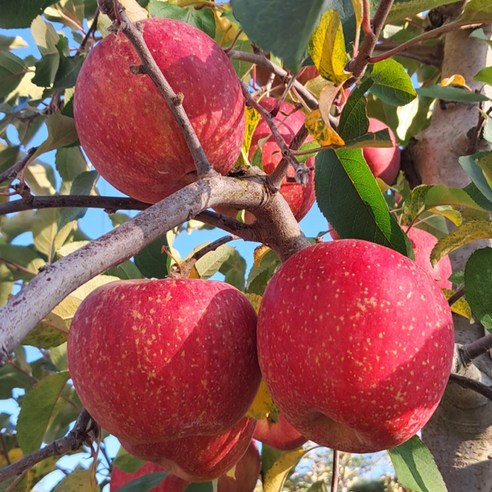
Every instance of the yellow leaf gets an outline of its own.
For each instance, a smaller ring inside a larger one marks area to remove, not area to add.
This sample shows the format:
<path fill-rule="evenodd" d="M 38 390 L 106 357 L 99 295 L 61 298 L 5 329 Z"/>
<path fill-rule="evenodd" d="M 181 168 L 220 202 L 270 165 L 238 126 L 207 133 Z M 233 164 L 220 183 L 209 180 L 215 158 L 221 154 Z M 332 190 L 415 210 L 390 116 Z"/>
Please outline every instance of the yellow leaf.
<path fill-rule="evenodd" d="M 329 125 L 330 117 L 330 111 L 333 105 L 335 99 L 343 86 L 337 86 L 333 84 L 329 83 L 321 90 L 319 98 L 319 109 L 324 122 Z"/>
<path fill-rule="evenodd" d="M 309 41 L 308 50 L 315 65 L 322 77 L 326 78 L 339 85 L 350 77 L 350 72 L 345 71 L 345 66 L 347 62 L 347 54 L 345 48 L 345 44 L 343 31 L 340 16 L 337 10 L 331 9 L 324 13 L 318 25 L 314 30 Z"/>
<path fill-rule="evenodd" d="M 86 470 L 82 469 L 77 469 L 68 475 L 55 487 L 54 492 L 77 492 L 81 491 L 90 492 L 99 492 L 100 488 L 95 478 L 93 473 L 90 469 Z"/>
<path fill-rule="evenodd" d="M 455 74 L 450 77 L 442 79 L 440 83 L 441 86 L 444 87 L 448 86 L 465 88 L 471 91 L 471 88 L 466 84 L 466 80 L 465 79 L 462 75 L 458 74 Z"/>
<path fill-rule="evenodd" d="M 266 492 L 280 492 L 287 477 L 291 469 L 295 467 L 299 461 L 309 450 L 297 449 L 295 450 L 286 452 L 281 455 L 279 459 L 276 460 L 272 466 L 267 472 L 265 477 L 263 490 Z"/>
<path fill-rule="evenodd" d="M 335 145 L 340 146 L 344 145 L 344 141 L 338 134 L 338 133 L 325 123 L 319 110 L 314 110 L 306 117 L 305 124 L 307 129 L 320 145 L 325 146 Z"/>
<path fill-rule="evenodd" d="M 260 295 L 252 293 L 246 293 L 245 295 L 249 300 L 256 312 L 257 313 L 258 313 L 261 302 L 262 297 Z"/>
<path fill-rule="evenodd" d="M 262 245 L 255 248 L 254 253 L 254 266 L 258 268 L 259 268 L 260 265 L 263 258 L 270 250 L 269 246 Z"/>
<path fill-rule="evenodd" d="M 247 412 L 246 416 L 253 419 L 258 420 L 266 418 L 273 412 L 276 412 L 277 410 L 267 386 L 264 380 L 262 379 L 256 395 L 254 400 Z"/>
<path fill-rule="evenodd" d="M 452 312 L 461 316 L 471 321 L 472 319 L 472 312 L 470 307 L 468 303 L 465 298 L 466 297 L 462 297 L 459 299 L 450 306 Z M 442 289 L 447 300 L 453 295 L 453 291 L 449 289 Z"/>
<path fill-rule="evenodd" d="M 245 133 L 242 146 L 241 153 L 239 159 L 240 164 L 248 166 L 250 164 L 248 156 L 251 144 L 253 134 L 261 118 L 260 113 L 251 107 L 246 107 L 245 116 Z"/>
<path fill-rule="evenodd" d="M 359 30 L 362 23 L 363 13 L 363 4 L 362 0 L 352 0 L 352 4 L 355 16 L 356 24 L 356 29 Z"/>

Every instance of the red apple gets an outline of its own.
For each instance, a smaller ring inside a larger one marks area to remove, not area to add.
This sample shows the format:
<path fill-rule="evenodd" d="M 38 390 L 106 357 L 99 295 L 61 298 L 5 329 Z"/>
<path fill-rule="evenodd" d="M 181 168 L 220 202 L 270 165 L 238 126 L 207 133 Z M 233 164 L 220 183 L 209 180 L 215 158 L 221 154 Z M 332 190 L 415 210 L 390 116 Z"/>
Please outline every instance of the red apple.
<path fill-rule="evenodd" d="M 386 129 L 389 131 L 390 136 L 393 146 L 391 147 L 363 147 L 363 153 L 364 157 L 375 177 L 380 178 L 389 185 L 393 184 L 398 174 L 400 167 L 400 151 L 394 134 L 390 128 L 384 123 L 374 118 L 369 118 L 369 132 L 375 132 Z"/>
<path fill-rule="evenodd" d="M 277 421 L 272 421 L 267 418 L 258 421 L 256 429 L 254 434 L 254 438 L 263 443 L 271 447 L 281 450 L 292 450 L 301 446 L 307 441 L 305 437 L 296 430 L 285 418 L 282 414 L 280 414 Z"/>
<path fill-rule="evenodd" d="M 407 233 L 413 247 L 415 259 L 415 262 L 427 272 L 436 282 L 439 287 L 450 289 L 452 288 L 452 283 L 448 280 L 452 272 L 452 268 L 450 260 L 448 256 L 444 257 L 437 263 L 435 267 L 432 267 L 430 260 L 430 255 L 433 248 L 438 241 L 436 237 L 424 230 L 412 227 Z"/>
<path fill-rule="evenodd" d="M 234 478 L 225 474 L 218 478 L 218 492 L 253 492 L 257 482 L 261 466 L 260 457 L 256 445 L 251 441 L 246 452 L 235 466 Z M 112 469 L 110 484 L 110 492 L 117 492 L 123 485 L 144 475 L 165 470 L 161 466 L 155 463 L 147 462 L 134 473 L 127 473 L 116 467 Z M 183 492 L 190 483 L 179 478 L 173 475 L 169 475 L 157 486 L 153 488 L 150 492 Z"/>
<path fill-rule="evenodd" d="M 110 283 L 95 290 L 82 303 L 74 316 L 68 339 L 68 361 L 75 388 L 85 407 L 101 426 L 120 439 L 127 449 L 138 457 L 167 464 L 169 470 L 183 469 L 183 479 L 206 480 L 218 477 L 236 461 L 219 470 L 213 465 L 237 445 L 237 460 L 245 451 L 254 431 L 254 424 L 242 418 L 254 398 L 260 379 L 256 350 L 256 315 L 247 298 L 235 288 L 225 283 L 201 280 L 168 279 L 161 280 L 131 280 Z M 210 466 L 215 476 L 208 476 L 207 468 L 212 450 L 217 455 Z M 206 449 L 209 453 L 198 453 L 197 449 Z"/>
<path fill-rule="evenodd" d="M 149 203 L 158 201 L 196 179 L 195 166 L 181 131 L 166 103 L 149 77 L 132 73 L 130 67 L 142 63 L 123 33 L 109 35 L 94 48 L 83 65 L 76 83 L 74 105 L 74 118 L 80 142 L 92 163 L 101 175 L 122 192 L 136 199 Z M 244 132 L 244 100 L 239 81 L 227 57 L 222 50 L 209 36 L 187 23 L 163 18 L 153 18 L 141 22 L 144 38 L 157 64 L 176 93 L 184 95 L 183 105 L 208 158 L 216 170 L 226 175 L 233 166 L 241 149 Z"/>
<path fill-rule="evenodd" d="M 313 205 L 315 200 L 314 177 L 314 158 L 309 158 L 306 162 L 306 166 L 312 170 L 309 175 L 308 183 L 304 186 L 294 181 L 295 171 L 290 167 L 287 178 L 284 178 L 280 188 L 280 192 L 288 203 L 295 217 L 299 221 L 304 217 Z M 271 174 L 282 158 L 282 154 L 265 120 L 261 120 L 253 135 L 249 155 L 252 159 L 260 140 L 267 139 L 261 147 L 263 169 L 267 174 Z M 298 130 L 303 126 L 305 119 L 304 113 L 288 103 L 282 102 L 274 121 L 281 135 L 287 144 L 291 143 Z M 264 97 L 261 101 L 262 106 L 271 111 L 277 103 L 276 99 Z M 308 137 L 308 141 L 313 139 Z"/>
<path fill-rule="evenodd" d="M 395 447 L 412 437 L 428 420 L 439 403 L 449 376 L 453 353 L 453 325 L 450 309 L 439 288 L 429 275 L 408 258 L 386 247 L 361 240 L 347 239 L 311 245 L 289 258 L 273 276 L 264 293 L 258 319 L 258 344 L 260 367 L 275 402 L 288 420 L 307 438 L 321 445 L 347 452 L 366 453 Z"/>

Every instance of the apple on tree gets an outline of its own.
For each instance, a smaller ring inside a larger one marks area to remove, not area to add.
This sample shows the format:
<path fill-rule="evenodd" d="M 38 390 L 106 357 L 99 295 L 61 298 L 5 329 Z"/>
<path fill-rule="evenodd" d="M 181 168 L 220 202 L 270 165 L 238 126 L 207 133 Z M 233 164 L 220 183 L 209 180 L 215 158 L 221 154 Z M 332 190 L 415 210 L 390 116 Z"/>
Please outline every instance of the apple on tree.
<path fill-rule="evenodd" d="M 235 466 L 232 474 L 227 473 L 218 478 L 218 492 L 253 492 L 257 483 L 259 475 L 261 463 L 257 447 L 253 441 L 251 441 L 246 452 Z M 110 486 L 110 492 L 116 492 L 124 485 L 131 481 L 151 473 L 164 471 L 160 465 L 150 462 L 146 462 L 138 470 L 132 473 L 125 472 L 118 467 L 114 467 L 111 473 Z M 184 492 L 189 484 L 191 483 L 173 475 L 169 475 L 159 484 L 151 489 L 150 492 Z"/>
<path fill-rule="evenodd" d="M 303 445 L 308 440 L 296 430 L 281 413 L 276 421 L 275 421 L 267 417 L 267 418 L 259 420 L 255 429 L 254 438 L 262 443 L 279 450 L 287 451 L 295 449 Z"/>
<path fill-rule="evenodd" d="M 392 185 L 398 175 L 400 168 L 400 150 L 397 144 L 395 135 L 391 129 L 384 123 L 374 118 L 369 118 L 369 125 L 368 132 L 374 133 L 381 130 L 387 129 L 392 143 L 392 147 L 363 147 L 363 155 L 375 177 L 380 177 L 387 185 Z"/>
<path fill-rule="evenodd" d="M 75 388 L 86 409 L 104 429 L 116 436 L 129 452 L 142 459 L 160 463 L 170 472 L 188 481 L 206 481 L 216 478 L 232 467 L 246 451 L 254 432 L 255 422 L 243 417 L 255 396 L 260 380 L 256 349 L 256 314 L 248 299 L 240 291 L 225 283 L 202 280 L 169 278 L 162 280 L 129 280 L 110 283 L 95 290 L 80 305 L 73 319 L 68 338 L 68 363 Z"/>
<path fill-rule="evenodd" d="M 109 35 L 96 45 L 83 65 L 76 82 L 74 101 L 74 119 L 81 144 L 95 168 L 106 180 L 122 192 L 133 198 L 149 203 L 154 203 L 197 179 L 195 165 L 180 128 L 170 110 L 151 79 L 146 75 L 133 73 L 131 68 L 140 65 L 140 59 L 123 33 Z M 154 18 L 141 21 L 144 39 L 158 66 L 175 92 L 183 95 L 183 106 L 210 162 L 217 171 L 226 175 L 235 163 L 241 149 L 244 133 L 244 101 L 239 80 L 223 50 L 206 34 L 187 23 L 171 19 Z"/>
<path fill-rule="evenodd" d="M 365 453 L 392 448 L 406 441 L 423 427 L 439 403 L 449 376 L 453 353 L 453 325 L 450 309 L 439 288 L 429 275 L 408 258 L 395 251 L 380 245 L 360 240 L 348 239 L 312 245 L 293 255 L 276 272 L 267 286 L 261 303 L 258 320 L 258 346 L 260 366 L 275 403 L 288 420 L 307 438 L 321 445 L 347 452 Z"/>

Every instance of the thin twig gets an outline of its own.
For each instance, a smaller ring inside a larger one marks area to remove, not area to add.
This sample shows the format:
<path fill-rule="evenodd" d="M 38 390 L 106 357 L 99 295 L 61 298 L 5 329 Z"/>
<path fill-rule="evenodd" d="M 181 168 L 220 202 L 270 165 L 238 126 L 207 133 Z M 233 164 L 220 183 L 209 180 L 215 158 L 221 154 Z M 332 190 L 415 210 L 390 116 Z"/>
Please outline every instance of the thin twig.
<path fill-rule="evenodd" d="M 449 297 L 448 301 L 448 305 L 451 306 L 464 296 L 465 292 L 465 288 L 463 287 L 461 287 L 454 293 Z"/>
<path fill-rule="evenodd" d="M 478 381 L 456 374 L 451 374 L 448 381 L 455 383 L 464 388 L 472 390 L 480 394 L 488 399 L 492 401 L 492 388 Z"/>
<path fill-rule="evenodd" d="M 79 47 L 79 53 L 86 49 L 85 48 L 91 36 L 97 29 L 98 20 L 99 16 L 99 9 L 96 9 L 96 11 L 92 22 L 90 27 L 84 37 Z"/>
<path fill-rule="evenodd" d="M 192 156 L 196 167 L 198 176 L 203 176 L 214 172 L 185 110 L 182 103 L 183 99 L 183 94 L 175 92 L 158 66 L 146 44 L 140 24 L 133 24 L 128 17 L 124 9 L 120 9 L 119 14 L 121 21 L 120 26 L 115 20 L 116 12 L 109 16 L 117 24 L 116 27 L 122 31 L 124 35 L 128 38 L 140 58 L 142 65 L 140 69 L 143 73 L 149 76 L 168 105 L 176 120 Z"/>
<path fill-rule="evenodd" d="M 461 362 L 465 368 L 466 367 L 469 366 L 475 358 L 485 354 L 492 349 L 492 335 L 488 333 L 486 335 L 472 342 L 458 347 L 458 351 L 460 355 Z"/>
<path fill-rule="evenodd" d="M 337 492 L 339 479 L 339 452 L 337 449 L 333 449 L 333 456 L 332 471 L 331 488 L 331 492 Z"/>
<path fill-rule="evenodd" d="M 251 53 L 234 50 L 229 50 L 227 54 L 229 58 L 244 61 L 264 67 L 279 77 L 285 83 L 291 76 L 287 71 L 272 62 L 262 54 Z M 293 84 L 294 87 L 304 100 L 310 109 L 318 109 L 318 102 L 314 96 L 301 83 L 296 80 Z"/>
<path fill-rule="evenodd" d="M 354 75 L 344 83 L 344 87 L 349 87 L 355 83 L 363 75 L 375 48 L 378 39 L 390 10 L 393 4 L 393 0 L 381 0 L 371 23 L 372 28 L 370 33 L 366 33 L 364 39 L 356 56 L 347 65 L 346 69 L 351 72 Z"/>
<path fill-rule="evenodd" d="M 70 451 L 76 451 L 87 441 L 93 438 L 94 428 L 95 423 L 87 411 L 83 410 L 78 417 L 74 427 L 67 435 L 36 451 L 16 462 L 0 470 L 0 482 L 1 482 L 12 476 L 19 475 L 30 469 L 40 462 L 49 457 L 54 456 L 61 456 Z"/>
<path fill-rule="evenodd" d="M 248 105 L 252 107 L 257 111 L 258 111 L 267 124 L 276 142 L 282 153 L 283 158 L 294 168 L 296 175 L 296 180 L 302 184 L 306 184 L 308 179 L 309 169 L 304 165 L 299 163 L 291 151 L 275 124 L 270 112 L 262 106 L 250 95 L 246 86 L 242 84 L 243 93 Z"/>
<path fill-rule="evenodd" d="M 381 54 L 374 56 L 370 56 L 367 63 L 375 63 L 386 59 L 405 51 L 409 48 L 423 41 L 438 37 L 443 34 L 467 27 L 471 27 L 477 25 L 492 23 L 492 20 L 488 19 L 482 19 L 484 20 L 464 21 L 454 21 L 419 35 Z"/>
<path fill-rule="evenodd" d="M 16 163 L 4 172 L 0 174 L 0 183 L 9 180 L 13 180 L 17 178 L 19 173 L 23 171 L 25 167 L 29 164 L 31 158 L 37 150 L 37 147 L 31 147 L 28 151 L 24 157 L 16 162 Z"/>

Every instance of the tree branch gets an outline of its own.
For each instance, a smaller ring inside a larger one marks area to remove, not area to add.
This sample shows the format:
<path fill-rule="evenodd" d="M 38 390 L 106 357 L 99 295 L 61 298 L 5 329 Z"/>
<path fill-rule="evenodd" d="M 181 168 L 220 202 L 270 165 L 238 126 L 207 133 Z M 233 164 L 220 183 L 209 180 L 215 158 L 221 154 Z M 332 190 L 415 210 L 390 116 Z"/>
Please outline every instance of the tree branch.
<path fill-rule="evenodd" d="M 16 475 L 20 475 L 45 459 L 52 456 L 61 456 L 70 451 L 76 451 L 88 440 L 96 438 L 98 436 L 91 436 L 94 430 L 93 424 L 95 424 L 88 412 L 84 409 L 79 415 L 73 429 L 65 436 L 34 452 L 14 463 L 0 470 L 0 482 Z"/>
<path fill-rule="evenodd" d="M 71 292 L 95 276 L 134 255 L 147 245 L 160 237 L 167 231 L 196 216 L 205 209 L 226 204 L 234 207 L 253 211 L 258 218 L 254 227 L 256 239 L 268 245 L 278 253 L 283 260 L 309 244 L 283 197 L 278 192 L 272 196 L 268 194 L 264 176 L 255 176 L 243 179 L 227 177 L 215 173 L 210 177 L 203 178 L 187 186 L 143 211 L 138 216 L 105 235 L 61 259 L 41 272 L 0 310 L 0 364 L 4 364 L 15 347 L 36 325 L 45 316 Z"/>
<path fill-rule="evenodd" d="M 467 344 L 458 346 L 458 352 L 461 364 L 465 367 L 469 366 L 475 358 L 485 354 L 492 349 L 492 335 L 488 333 L 486 335 L 474 341 Z"/>
<path fill-rule="evenodd" d="M 23 158 L 19 160 L 12 166 L 4 172 L 0 174 L 0 183 L 9 180 L 13 180 L 17 178 L 19 173 L 23 171 L 24 168 L 28 165 L 31 158 L 37 150 L 37 147 L 33 147 L 29 149 L 29 150 Z"/>
<path fill-rule="evenodd" d="M 211 166 L 185 110 L 182 104 L 183 96 L 181 93 L 177 94 L 173 89 L 159 68 L 145 42 L 140 23 L 133 24 L 128 17 L 124 9 L 121 7 L 118 13 L 109 9 L 105 1 L 104 10 L 115 23 L 117 29 L 121 29 L 124 35 L 128 38 L 141 60 L 142 64 L 137 73 L 143 73 L 149 76 L 156 86 L 159 92 L 163 97 L 181 129 L 182 133 L 195 163 L 198 176 L 204 176 L 210 173 L 214 172 Z M 99 0 L 99 4 L 104 3 Z"/>
<path fill-rule="evenodd" d="M 488 399 L 492 401 L 492 388 L 478 381 L 456 374 L 450 374 L 449 381 L 457 384 L 462 387 L 466 389 L 470 389 L 480 394 Z"/>

